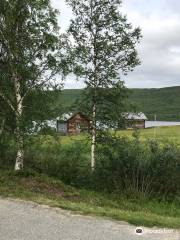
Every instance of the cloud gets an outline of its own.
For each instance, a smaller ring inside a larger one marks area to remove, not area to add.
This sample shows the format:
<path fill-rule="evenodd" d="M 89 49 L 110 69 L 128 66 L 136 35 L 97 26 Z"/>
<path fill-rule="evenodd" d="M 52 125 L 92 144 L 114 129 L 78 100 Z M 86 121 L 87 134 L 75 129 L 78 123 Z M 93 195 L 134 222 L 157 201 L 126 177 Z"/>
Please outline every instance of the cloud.
<path fill-rule="evenodd" d="M 179 72 L 180 64 L 180 15 L 174 14 L 168 9 L 162 13 L 161 8 L 167 6 L 167 1 L 160 1 L 159 4 L 161 7 L 157 13 L 152 8 L 148 10 L 149 14 L 144 14 L 146 11 L 145 7 L 141 11 L 134 7 L 132 5 L 125 9 L 129 17 L 130 21 L 136 25 L 140 25 L 142 32 L 143 38 L 139 47 L 138 48 L 139 55 L 142 63 L 141 66 L 136 68 L 134 72 L 130 74 L 126 79 L 126 83 L 128 87 L 149 87 L 147 88 L 156 87 L 165 87 L 169 86 L 180 85 L 180 70 Z M 138 2 L 143 2 L 143 0 L 139 0 Z M 136 1 L 132 1 L 132 3 Z"/>
<path fill-rule="evenodd" d="M 78 79 L 72 75 L 71 75 L 67 77 L 65 81 L 65 88 L 68 89 L 76 89 L 85 88 L 85 85 L 81 79 Z"/>
<path fill-rule="evenodd" d="M 165 4 L 166 4 L 168 10 L 174 14 L 180 15 L 180 1 L 176 0 L 165 0 Z"/>

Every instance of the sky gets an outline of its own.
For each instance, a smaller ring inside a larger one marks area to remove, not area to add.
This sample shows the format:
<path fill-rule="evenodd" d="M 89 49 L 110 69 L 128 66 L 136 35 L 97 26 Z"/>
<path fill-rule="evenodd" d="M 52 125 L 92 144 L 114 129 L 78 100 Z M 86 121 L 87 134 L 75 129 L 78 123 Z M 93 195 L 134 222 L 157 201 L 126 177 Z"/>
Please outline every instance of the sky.
<path fill-rule="evenodd" d="M 129 21 L 135 27 L 141 27 L 143 37 L 140 43 L 137 47 L 139 55 L 141 61 L 141 65 L 135 68 L 135 70 L 123 79 L 128 88 L 158 88 L 174 86 L 180 86 L 180 0 L 123 0 L 121 9 L 124 14 L 126 14 Z M 67 7 L 64 0 L 51 0 L 53 6 L 60 11 L 59 24 L 62 30 L 64 30 L 68 27 L 72 14 L 71 9 Z M 75 78 L 69 76 L 66 81 L 65 88 L 81 88 L 85 85 L 80 81 L 77 82 Z"/>

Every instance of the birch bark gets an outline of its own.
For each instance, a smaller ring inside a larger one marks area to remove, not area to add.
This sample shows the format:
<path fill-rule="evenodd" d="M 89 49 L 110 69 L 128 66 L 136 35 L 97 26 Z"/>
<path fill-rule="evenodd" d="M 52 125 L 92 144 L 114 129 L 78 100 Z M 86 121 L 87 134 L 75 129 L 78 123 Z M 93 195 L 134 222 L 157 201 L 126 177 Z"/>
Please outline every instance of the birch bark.
<path fill-rule="evenodd" d="M 93 172 L 95 168 L 95 166 L 96 158 L 95 160 L 96 152 L 96 105 L 94 102 L 93 107 L 92 122 L 92 134 L 91 149 L 91 168 Z"/>
<path fill-rule="evenodd" d="M 24 155 L 24 144 L 23 133 L 21 129 L 21 124 L 23 109 L 22 99 L 21 92 L 21 88 L 20 79 L 16 76 L 14 76 L 14 84 L 16 100 L 16 113 L 15 111 L 16 119 L 16 131 L 15 133 L 16 135 L 17 151 L 15 165 L 15 171 L 19 171 L 23 169 Z"/>

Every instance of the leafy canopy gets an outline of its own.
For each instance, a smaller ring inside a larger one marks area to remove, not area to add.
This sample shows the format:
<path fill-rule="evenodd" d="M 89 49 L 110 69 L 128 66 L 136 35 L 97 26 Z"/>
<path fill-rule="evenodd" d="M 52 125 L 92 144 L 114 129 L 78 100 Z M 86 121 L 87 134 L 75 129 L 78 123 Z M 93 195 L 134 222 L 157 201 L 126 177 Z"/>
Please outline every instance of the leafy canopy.
<path fill-rule="evenodd" d="M 135 46 L 141 37 L 139 28 L 133 29 L 132 25 L 128 23 L 127 18 L 120 12 L 121 0 L 67 0 L 67 2 L 72 8 L 75 18 L 71 21 L 71 25 L 69 31 L 73 37 L 75 50 L 74 55 L 75 61 L 77 64 L 75 70 L 76 73 L 84 77 L 87 86 L 95 88 L 100 87 L 108 87 L 120 80 L 121 73 L 125 74 L 133 69 L 139 63 Z"/>
<path fill-rule="evenodd" d="M 57 73 L 61 73 L 63 75 L 67 74 L 68 68 L 66 53 L 67 40 L 66 36 L 61 34 L 58 26 L 57 17 L 58 12 L 51 7 L 50 0 L 1 0 L 0 9 L 0 104 L 5 105 L 14 114 L 18 104 L 14 87 L 14 76 L 19 77 L 21 100 L 23 104 L 23 114 L 30 112 L 33 107 L 33 104 L 28 104 L 28 107 L 25 103 L 30 96 L 32 91 L 48 89 L 57 86 L 54 77 Z M 46 104 L 42 104 L 39 108 L 42 112 Z"/>

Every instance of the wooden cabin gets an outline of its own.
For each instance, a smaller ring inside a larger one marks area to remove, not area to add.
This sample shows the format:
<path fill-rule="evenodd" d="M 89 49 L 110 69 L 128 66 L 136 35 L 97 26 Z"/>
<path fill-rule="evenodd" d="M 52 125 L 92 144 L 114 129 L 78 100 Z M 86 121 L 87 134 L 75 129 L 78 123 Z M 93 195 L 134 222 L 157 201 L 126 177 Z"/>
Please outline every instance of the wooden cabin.
<path fill-rule="evenodd" d="M 142 113 L 127 113 L 125 117 L 126 121 L 126 128 L 129 129 L 145 129 L 145 123 L 147 120 L 147 118 L 144 113 L 140 112 Z"/>
<path fill-rule="evenodd" d="M 73 114 L 71 113 L 69 114 L 63 114 L 62 117 L 58 118 L 57 121 L 57 132 L 63 135 L 77 135 L 81 133 L 82 132 L 91 130 L 90 129 L 90 121 L 84 114 L 80 113 Z"/>

